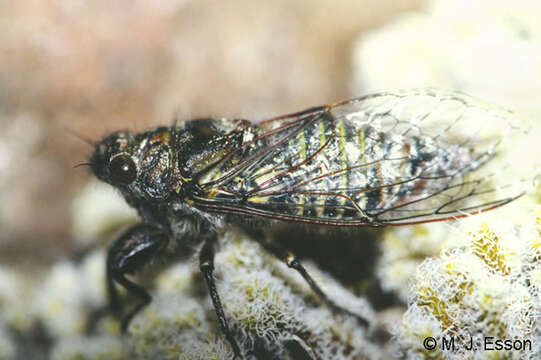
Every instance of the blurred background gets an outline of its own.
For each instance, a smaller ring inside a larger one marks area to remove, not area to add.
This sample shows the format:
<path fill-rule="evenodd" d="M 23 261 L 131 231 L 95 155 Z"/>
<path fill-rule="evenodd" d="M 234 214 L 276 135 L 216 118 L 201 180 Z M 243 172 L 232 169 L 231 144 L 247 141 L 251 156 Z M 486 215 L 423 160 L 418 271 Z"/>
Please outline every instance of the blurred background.
<path fill-rule="evenodd" d="M 541 2 L 537 0 L 310 0 L 285 1 L 237 0 L 167 0 L 145 1 L 24 0 L 0 2 L 0 355 L 2 359 L 3 313 L 10 313 L 10 327 L 34 329 L 25 317 L 29 307 L 20 298 L 36 304 L 43 293 L 56 293 L 67 297 L 66 304 L 81 304 L 88 294 L 70 298 L 74 288 L 88 286 L 75 276 L 66 280 L 65 259 L 108 239 L 104 234 L 119 227 L 119 223 L 134 221 L 134 215 L 112 190 L 97 184 L 86 167 L 74 168 L 76 164 L 86 161 L 92 149 L 84 139 L 96 140 L 114 130 L 126 128 L 137 131 L 186 119 L 204 116 L 243 118 L 254 121 L 380 90 L 433 86 L 462 91 L 513 110 L 535 135 L 532 142 L 523 142 L 525 156 L 519 165 L 539 175 L 539 148 L 535 139 L 541 137 Z M 358 264 L 357 253 L 373 259 L 378 252 L 383 254 L 375 272 L 384 290 L 395 292 L 402 307 L 390 322 L 399 323 L 409 295 L 408 283 L 423 258 L 440 254 L 449 233 L 445 226 L 429 232 L 409 227 L 400 229 L 405 250 L 398 249 L 391 230 L 379 249 L 366 249 L 366 242 L 332 244 L 336 261 L 341 263 L 345 252 Z M 31 305 L 43 320 L 73 316 L 51 300 L 52 306 Z M 96 275 L 94 290 L 103 287 L 103 256 L 89 266 Z M 44 290 L 34 286 L 47 271 L 52 271 Z M 379 292 L 371 299 L 374 306 L 382 303 Z M 326 257 L 328 249 L 319 251 L 310 241 L 310 246 Z M 41 334 L 35 343 L 48 345 Z M 541 203 L 541 190 L 538 186 L 536 203 Z M 73 333 L 72 327 L 64 327 L 67 334 Z M 19 274 L 32 281 L 19 281 Z"/>
<path fill-rule="evenodd" d="M 139 1 L 26 0 L 0 2 L 0 176 L 0 263 L 22 267 L 46 265 L 76 248 L 71 213 L 72 201 L 92 177 L 86 168 L 72 168 L 76 164 L 86 160 L 92 148 L 77 136 L 95 140 L 113 130 L 125 128 L 141 130 L 158 125 L 169 125 L 175 116 L 183 120 L 199 116 L 222 116 L 255 120 L 331 102 L 363 93 L 362 76 L 355 70 L 354 55 L 358 41 L 371 31 L 397 19 L 403 12 L 423 9 L 425 4 L 418 0 L 346 0 L 330 2 L 322 0 L 282 1 L 235 0 L 226 2 L 185 0 Z"/>
<path fill-rule="evenodd" d="M 159 1 L 125 1 L 28 0 L 0 2 L 0 189 L 0 263 L 25 269 L 50 264 L 60 257 L 92 244 L 91 234 L 82 234 L 96 219 L 78 210 L 77 200 L 93 178 L 86 168 L 72 168 L 78 163 L 86 160 L 92 148 L 80 138 L 98 139 L 112 130 L 126 128 L 138 130 L 200 116 L 214 116 L 249 119 L 253 121 L 378 90 L 430 86 L 461 90 L 536 118 L 541 112 L 541 26 L 536 17 L 541 7 L 535 0 L 506 1 L 502 0 L 469 1 L 371 0 L 345 0 L 330 2 L 324 0 L 272 1 L 235 0 L 226 2 L 183 0 Z M 96 211 L 107 202 L 106 196 Z"/>

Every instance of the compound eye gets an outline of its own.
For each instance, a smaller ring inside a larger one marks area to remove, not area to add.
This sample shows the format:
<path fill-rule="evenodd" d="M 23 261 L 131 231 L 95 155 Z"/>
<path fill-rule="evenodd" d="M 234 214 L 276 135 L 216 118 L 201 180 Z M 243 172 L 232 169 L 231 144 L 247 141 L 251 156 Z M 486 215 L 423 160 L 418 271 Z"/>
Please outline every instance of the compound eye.
<path fill-rule="evenodd" d="M 110 170 L 111 174 L 110 179 L 114 184 L 124 185 L 128 185 L 134 181 L 137 173 L 135 164 L 129 155 L 122 154 L 117 156 L 112 159 L 109 165 Z"/>

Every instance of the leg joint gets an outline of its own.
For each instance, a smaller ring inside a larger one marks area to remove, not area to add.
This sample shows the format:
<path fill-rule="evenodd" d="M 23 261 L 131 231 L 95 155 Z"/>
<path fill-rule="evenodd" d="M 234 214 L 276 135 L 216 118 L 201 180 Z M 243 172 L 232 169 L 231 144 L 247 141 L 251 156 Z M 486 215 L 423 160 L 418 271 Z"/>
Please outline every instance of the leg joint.
<path fill-rule="evenodd" d="M 288 253 L 285 258 L 285 262 L 289 268 L 294 268 L 298 267 L 299 263 L 297 259 L 293 254 L 289 253 Z"/>
<path fill-rule="evenodd" d="M 213 262 L 208 260 L 204 260 L 206 261 L 201 261 L 200 266 L 200 270 L 203 272 L 210 272 L 214 270 Z"/>

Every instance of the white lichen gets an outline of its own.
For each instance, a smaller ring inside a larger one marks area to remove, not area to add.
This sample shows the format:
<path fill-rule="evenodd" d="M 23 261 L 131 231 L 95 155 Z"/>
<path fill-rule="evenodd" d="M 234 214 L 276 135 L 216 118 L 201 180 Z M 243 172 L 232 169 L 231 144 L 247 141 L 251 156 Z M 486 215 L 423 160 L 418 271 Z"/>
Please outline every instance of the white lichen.
<path fill-rule="evenodd" d="M 116 231 L 126 225 L 135 223 L 137 219 L 136 211 L 127 204 L 119 193 L 109 185 L 95 179 L 86 184 L 80 193 L 74 200 L 72 204 L 72 231 L 75 236 L 75 240 L 80 247 L 91 246 L 101 239 L 102 241 L 107 240 L 110 233 Z"/>
<path fill-rule="evenodd" d="M 51 355 L 51 360 L 121 360 L 129 358 L 125 351 L 124 344 L 120 339 L 105 335 L 100 336 L 84 337 L 62 337 L 56 345 Z"/>
<path fill-rule="evenodd" d="M 419 267 L 410 284 L 409 308 L 404 315 L 402 325 L 396 329 L 398 339 L 407 358 L 441 358 L 445 359 L 482 358 L 490 355 L 500 358 L 527 359 L 538 358 L 532 345 L 541 340 L 535 332 L 539 315 L 539 295 L 529 280 L 536 272 L 534 244 L 538 242 L 539 234 L 533 243 L 526 241 L 534 235 L 533 226 L 525 226 L 514 227 L 506 232 L 496 233 L 486 224 L 467 236 L 467 244 L 460 247 L 451 247 L 442 252 L 439 257 L 426 259 Z M 531 345 L 522 350 L 494 351 L 484 345 L 484 340 L 490 337 L 502 340 L 529 340 Z M 439 346 L 434 350 L 428 350 L 423 347 L 423 340 L 429 336 L 435 337 Z M 454 338 L 456 347 L 454 351 L 440 348 L 444 338 L 447 342 Z M 470 350 L 471 338 L 476 345 Z M 530 216 L 531 223 L 535 216 Z"/>
<path fill-rule="evenodd" d="M 54 266 L 44 280 L 42 285 L 36 290 L 34 308 L 38 318 L 42 321 L 48 332 L 57 336 L 68 336 L 83 333 L 85 324 L 85 298 L 80 275 L 78 270 L 73 263 L 66 261 L 62 261 Z"/>
<path fill-rule="evenodd" d="M 27 330 L 31 325 L 31 319 L 28 313 L 27 302 L 23 300 L 28 298 L 29 291 L 31 290 L 24 285 L 29 281 L 22 275 L 11 269 L 0 267 L 0 323 L 12 327 L 21 331 Z"/>
<path fill-rule="evenodd" d="M 234 333 L 246 356 L 252 358 L 262 351 L 279 358 L 291 358 L 289 347 L 294 342 L 307 348 L 310 354 L 322 359 L 333 359 L 381 358 L 383 353 L 367 340 L 367 332 L 353 317 L 333 312 L 316 298 L 307 286 L 296 286 L 302 279 L 291 281 L 295 273 L 269 254 L 250 238 L 234 233 L 227 234 L 216 257 L 216 274 L 218 291 L 221 297 L 226 315 L 234 329 Z M 232 351 L 219 329 L 214 311 L 202 279 L 197 274 L 196 267 L 179 263 L 155 279 L 158 287 L 154 300 L 144 312 L 136 318 L 130 328 L 135 354 L 142 359 L 151 357 L 192 359 L 207 358 L 227 359 L 232 357 Z M 375 317 L 365 302 L 359 300 L 313 266 L 308 266 L 316 279 L 337 299 L 345 300 L 344 306 L 371 320 Z"/>
<path fill-rule="evenodd" d="M 4 323 L 0 319 L 0 359 L 12 359 L 15 355 L 15 345 L 14 341 L 11 336 L 8 332 Z"/>
<path fill-rule="evenodd" d="M 356 69 L 356 86 L 367 93 L 381 90 L 429 86 L 462 90 L 492 101 L 529 112 L 539 113 L 540 105 L 537 96 L 541 90 L 541 55 L 541 27 L 532 15 L 540 12 L 539 1 L 531 0 L 508 1 L 504 0 L 457 1 L 431 0 L 424 12 L 413 12 L 399 17 L 391 23 L 361 38 L 357 44 L 354 55 L 354 61 Z"/>

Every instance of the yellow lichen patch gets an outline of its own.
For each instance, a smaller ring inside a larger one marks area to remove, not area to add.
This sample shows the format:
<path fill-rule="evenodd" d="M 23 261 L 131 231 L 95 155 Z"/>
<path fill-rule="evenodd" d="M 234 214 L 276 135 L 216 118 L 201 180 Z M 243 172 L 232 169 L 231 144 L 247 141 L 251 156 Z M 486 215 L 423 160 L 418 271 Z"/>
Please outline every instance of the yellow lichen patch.
<path fill-rule="evenodd" d="M 254 281 L 253 286 L 248 286 L 245 288 L 245 292 L 247 296 L 246 300 L 249 302 L 253 302 L 256 298 L 255 293 L 256 291 L 254 287 L 256 287 L 258 286 L 257 281 Z"/>
<path fill-rule="evenodd" d="M 540 214 L 536 216 L 534 228 L 535 230 L 529 238 L 528 241 L 528 247 L 532 262 L 538 262 L 541 258 L 541 212 L 537 212 Z"/>
<path fill-rule="evenodd" d="M 412 334 L 415 338 L 415 344 L 412 352 L 419 356 L 415 357 L 417 358 L 425 360 L 441 360 L 446 359 L 439 345 L 436 348 L 428 350 L 426 347 L 421 345 L 425 339 L 432 338 L 439 338 L 439 334 L 434 333 L 431 329 L 426 328 L 419 332 Z M 409 327 L 407 323 L 403 323 L 403 326 Z"/>
<path fill-rule="evenodd" d="M 510 270 L 507 264 L 507 260 L 501 250 L 499 244 L 499 237 L 484 223 L 478 233 L 473 234 L 474 240 L 471 245 L 474 254 L 482 260 L 490 269 L 503 275 L 508 275 Z"/>
<path fill-rule="evenodd" d="M 421 351 L 419 351 L 417 352 L 422 354 L 422 359 L 427 360 L 444 360 L 445 358 L 444 354 L 441 351 L 427 350 L 423 348 Z"/>
<path fill-rule="evenodd" d="M 422 287 L 416 292 L 419 298 L 418 305 L 422 307 L 427 307 L 435 317 L 445 329 L 451 327 L 453 324 L 452 320 L 449 315 L 448 310 L 448 306 L 445 301 L 441 300 L 434 291 L 434 290 L 428 287 Z"/>
<path fill-rule="evenodd" d="M 466 281 L 463 281 L 458 284 L 458 287 L 461 291 L 454 296 L 453 300 L 456 303 L 460 303 L 465 295 L 470 294 L 474 291 L 474 282 L 470 280 Z"/>
<path fill-rule="evenodd" d="M 458 264 L 454 261 L 454 257 L 447 257 L 442 266 L 443 271 L 449 276 L 449 283 L 450 287 L 457 290 L 454 295 L 449 301 L 456 304 L 461 302 L 465 295 L 470 294 L 474 291 L 474 282 L 470 278 L 468 274 L 464 272 Z"/>

